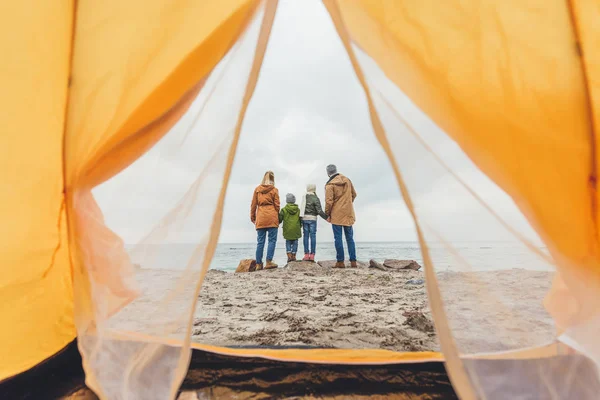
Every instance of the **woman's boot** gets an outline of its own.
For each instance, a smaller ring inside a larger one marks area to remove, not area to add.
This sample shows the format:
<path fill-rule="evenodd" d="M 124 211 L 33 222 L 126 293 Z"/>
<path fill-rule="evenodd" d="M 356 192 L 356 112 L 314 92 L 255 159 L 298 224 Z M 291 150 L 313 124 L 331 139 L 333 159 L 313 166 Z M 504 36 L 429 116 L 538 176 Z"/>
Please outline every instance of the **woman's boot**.
<path fill-rule="evenodd" d="M 311 261 L 311 258 L 312 254 L 307 254 L 309 253 L 305 254 L 303 259 L 301 260 L 304 261 Z"/>
<path fill-rule="evenodd" d="M 271 260 L 267 260 L 267 262 L 264 268 L 265 269 L 273 269 L 278 267 L 278 265 Z"/>

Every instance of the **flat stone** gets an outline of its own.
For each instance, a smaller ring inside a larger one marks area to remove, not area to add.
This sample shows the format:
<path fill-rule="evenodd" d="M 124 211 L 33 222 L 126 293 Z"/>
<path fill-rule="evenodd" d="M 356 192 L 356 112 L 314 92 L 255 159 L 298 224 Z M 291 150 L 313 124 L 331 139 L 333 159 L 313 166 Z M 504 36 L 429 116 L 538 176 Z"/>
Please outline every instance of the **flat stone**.
<path fill-rule="evenodd" d="M 413 270 L 417 271 L 422 268 L 416 261 L 412 260 L 404 260 L 390 259 L 386 259 L 383 263 L 384 267 L 396 270 Z"/>
<path fill-rule="evenodd" d="M 298 260 L 296 261 L 292 261 L 288 263 L 284 266 L 284 268 L 291 269 L 298 269 L 309 268 L 320 267 L 320 265 L 314 262 L 310 261 L 304 261 Z"/>
<path fill-rule="evenodd" d="M 241 260 L 237 268 L 236 269 L 235 273 L 252 272 L 256 271 L 256 261 L 252 259 L 243 259 L 245 260 Z"/>

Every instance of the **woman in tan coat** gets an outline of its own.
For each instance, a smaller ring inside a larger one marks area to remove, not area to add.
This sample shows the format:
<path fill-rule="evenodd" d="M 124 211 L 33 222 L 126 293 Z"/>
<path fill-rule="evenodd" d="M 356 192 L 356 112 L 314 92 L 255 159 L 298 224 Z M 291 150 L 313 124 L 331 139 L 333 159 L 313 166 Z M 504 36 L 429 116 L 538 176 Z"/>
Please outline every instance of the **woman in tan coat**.
<path fill-rule="evenodd" d="M 265 241 L 268 235 L 268 244 L 265 269 L 269 269 L 278 267 L 273 260 L 277 239 L 279 223 L 280 201 L 278 190 L 274 185 L 274 173 L 271 171 L 267 171 L 263 178 L 262 184 L 255 189 L 252 200 L 250 215 L 252 223 L 255 224 L 257 233 L 256 266 L 256 270 L 263 269 L 263 256 Z"/>

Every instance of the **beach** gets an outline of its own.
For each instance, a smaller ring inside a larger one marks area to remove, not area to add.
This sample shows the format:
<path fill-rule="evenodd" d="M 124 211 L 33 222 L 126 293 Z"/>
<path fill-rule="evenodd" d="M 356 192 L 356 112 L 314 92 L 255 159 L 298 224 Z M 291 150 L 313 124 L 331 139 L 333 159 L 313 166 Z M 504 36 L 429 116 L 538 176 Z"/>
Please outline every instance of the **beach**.
<path fill-rule="evenodd" d="M 372 268 L 334 269 L 311 263 L 297 262 L 281 268 L 245 273 L 235 273 L 212 269 L 208 271 L 197 301 L 193 331 L 193 341 L 220 346 L 264 346 L 268 347 L 291 346 L 333 348 L 378 348 L 399 351 L 438 351 L 439 347 L 431 317 L 422 270 L 383 271 Z M 544 344 L 553 339 L 554 329 L 551 318 L 543 308 L 542 301 L 550 286 L 552 274 L 546 271 L 530 271 L 523 268 L 480 272 L 442 272 L 437 275 L 449 321 L 460 351 L 464 353 L 505 351 Z M 171 288 L 176 275 L 167 270 L 140 268 L 137 277 L 143 289 Z M 133 313 L 151 316 L 156 305 L 150 296 L 143 296 L 117 315 L 117 319 L 126 322 Z"/>

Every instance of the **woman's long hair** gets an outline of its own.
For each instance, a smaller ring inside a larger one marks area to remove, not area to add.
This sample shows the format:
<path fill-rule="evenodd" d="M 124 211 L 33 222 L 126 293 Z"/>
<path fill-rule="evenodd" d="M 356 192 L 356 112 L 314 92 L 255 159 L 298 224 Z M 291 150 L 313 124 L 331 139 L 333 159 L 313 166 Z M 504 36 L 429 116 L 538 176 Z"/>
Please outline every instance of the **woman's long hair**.
<path fill-rule="evenodd" d="M 264 176 L 262 181 L 262 185 L 275 185 L 275 181 L 274 174 L 272 171 L 267 171 Z"/>

